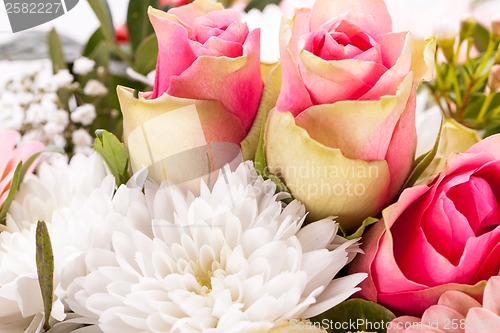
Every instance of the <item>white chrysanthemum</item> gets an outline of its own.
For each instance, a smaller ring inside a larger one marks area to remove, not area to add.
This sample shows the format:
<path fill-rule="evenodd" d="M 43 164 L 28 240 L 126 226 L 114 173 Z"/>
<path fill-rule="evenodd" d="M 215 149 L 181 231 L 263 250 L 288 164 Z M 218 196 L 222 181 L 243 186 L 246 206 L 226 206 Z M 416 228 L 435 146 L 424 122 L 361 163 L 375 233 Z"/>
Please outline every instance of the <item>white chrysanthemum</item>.
<path fill-rule="evenodd" d="M 9 210 L 7 221 L 7 227 L 13 231 L 26 228 L 40 220 L 51 222 L 53 213 L 62 208 L 70 208 L 74 209 L 84 204 L 86 198 L 90 196 L 93 191 L 99 190 L 106 191 L 110 197 L 114 189 L 114 178 L 108 174 L 103 159 L 95 152 L 92 156 L 75 155 L 68 164 L 67 157 L 57 154 L 52 154 L 49 162 L 40 164 L 36 175 L 27 175 Z"/>
<path fill-rule="evenodd" d="M 68 165 L 63 159 L 57 159 L 51 164 L 43 163 L 39 169 L 39 174 L 28 179 L 21 188 L 20 195 L 13 204 L 8 218 L 10 230 L 0 233 L 0 332 L 26 332 L 36 332 L 43 316 L 43 304 L 37 276 L 35 256 L 36 250 L 35 242 L 36 220 L 46 220 L 54 254 L 54 277 L 55 297 L 51 315 L 53 324 L 62 321 L 55 332 L 69 332 L 69 329 L 80 326 L 77 316 L 71 314 L 68 321 L 65 312 L 65 297 L 67 287 L 76 277 L 86 275 L 94 266 L 87 268 L 85 255 L 90 249 L 94 251 L 111 249 L 111 239 L 114 232 L 129 233 L 136 229 L 151 235 L 151 221 L 146 205 L 144 196 L 140 189 L 127 188 L 122 185 L 114 195 L 115 181 L 113 175 L 107 175 L 101 158 L 96 155 L 89 157 L 76 155 Z"/>
<path fill-rule="evenodd" d="M 137 332 L 238 332 L 267 332 L 276 324 L 289 319 L 314 316 L 338 304 L 359 289 L 355 286 L 366 277 L 363 273 L 332 280 L 339 271 L 359 250 L 356 241 L 348 241 L 336 235 L 337 226 L 330 218 L 315 222 L 301 229 L 306 214 L 303 206 L 295 200 L 284 209 L 275 192 L 275 184 L 258 177 L 250 164 L 243 164 L 233 173 L 226 169 L 216 182 L 212 191 L 202 185 L 200 197 L 186 196 L 176 188 L 163 185 L 158 189 L 149 184 L 146 190 L 146 198 L 153 221 L 153 239 L 136 230 L 131 234 L 116 232 L 112 240 L 113 251 L 95 251 L 87 256 L 86 261 L 89 267 L 97 267 L 88 276 L 78 278 L 68 288 L 67 303 L 74 312 L 88 319 L 89 323 L 97 323 L 104 332 L 130 333 Z"/>

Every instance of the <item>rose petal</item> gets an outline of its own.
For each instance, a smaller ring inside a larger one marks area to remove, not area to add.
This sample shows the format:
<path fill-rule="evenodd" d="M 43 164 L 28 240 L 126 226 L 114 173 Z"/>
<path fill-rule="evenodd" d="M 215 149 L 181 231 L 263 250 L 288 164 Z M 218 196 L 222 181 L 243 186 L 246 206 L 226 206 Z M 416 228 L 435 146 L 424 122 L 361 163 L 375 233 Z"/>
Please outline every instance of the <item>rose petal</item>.
<path fill-rule="evenodd" d="M 253 30 L 248 35 L 244 48 L 244 56 L 236 58 L 216 57 L 200 57 L 194 61 L 192 65 L 181 74 L 171 79 L 171 85 L 167 92 L 172 96 L 203 100 L 219 100 L 228 111 L 239 118 L 245 130 L 249 131 L 256 114 L 263 87 L 260 71 L 259 53 L 259 42 L 260 30 Z"/>
<path fill-rule="evenodd" d="M 179 7 L 172 8 L 167 12 L 171 15 L 177 18 L 177 20 L 189 29 L 194 26 L 195 22 L 198 17 L 206 15 L 214 11 L 220 11 L 224 9 L 223 5 L 221 3 L 208 0 L 197 0 L 187 5 Z"/>
<path fill-rule="evenodd" d="M 422 317 L 422 323 L 436 327 L 447 333 L 464 333 L 464 329 L 461 328 L 460 325 L 455 326 L 450 324 L 454 322 L 459 323 L 465 321 L 465 316 L 453 308 L 443 305 L 435 305 L 428 308 L 424 313 Z"/>
<path fill-rule="evenodd" d="M 244 137 L 246 133 L 237 117 L 229 113 L 220 103 L 215 101 L 193 100 L 173 97 L 165 94 L 158 98 L 152 100 L 134 98 L 133 91 L 119 86 L 117 90 L 123 115 L 123 122 L 125 142 L 131 150 L 131 144 L 135 144 L 136 153 L 131 154 L 131 165 L 134 172 L 157 163 L 174 154 L 194 149 L 214 142 L 231 143 L 239 143 Z M 142 146 L 130 141 L 130 135 L 136 129 L 144 127 L 146 123 L 150 124 L 154 123 L 157 117 L 165 117 L 170 112 L 184 109 L 191 106 L 198 116 L 184 119 L 191 114 L 180 111 L 168 118 L 171 127 L 175 128 L 176 133 L 185 133 L 185 135 L 172 137 L 172 134 L 162 127 L 162 123 L 158 123 L 154 130 L 147 134 L 157 139 L 148 141 L 158 144 Z M 158 183 L 166 178 L 165 171 L 153 169 L 149 176 Z"/>
<path fill-rule="evenodd" d="M 312 31 L 316 31 L 324 24 L 333 18 L 343 16 L 347 13 L 347 18 L 352 22 L 375 36 L 390 32 L 392 29 L 392 22 L 386 6 L 383 0 L 361 0 L 357 1 L 343 0 L 317 0 L 313 6 L 310 25 Z"/>
<path fill-rule="evenodd" d="M 361 290 L 353 296 L 355 297 L 359 297 L 376 302 L 378 297 L 378 292 L 373 280 L 372 267 L 372 263 L 379 249 L 379 242 L 386 230 L 386 228 L 383 221 L 379 221 L 363 234 L 363 254 L 358 254 L 348 267 L 349 274 L 360 272 L 364 272 L 368 273 L 368 278 L 361 282 L 359 286 Z"/>
<path fill-rule="evenodd" d="M 294 196 L 305 204 L 310 213 L 308 217 L 312 219 L 319 219 L 333 215 L 339 215 L 338 221 L 345 229 L 350 230 L 356 229 L 365 218 L 376 213 L 384 203 L 388 182 L 388 168 L 385 161 L 368 162 L 348 159 L 337 149 L 332 149 L 310 138 L 305 130 L 296 125 L 292 114 L 278 111 L 274 109 L 270 111 L 266 129 L 266 155 L 269 167 L 283 178 Z"/>
<path fill-rule="evenodd" d="M 456 290 L 466 293 L 477 300 L 481 299 L 486 282 L 482 281 L 473 286 L 460 284 L 446 284 L 430 288 L 416 290 L 412 290 L 390 293 L 380 293 L 378 296 L 378 302 L 399 313 L 403 313 L 414 316 L 421 316 L 428 307 L 437 303 L 440 296 L 445 292 L 449 290 Z"/>
<path fill-rule="evenodd" d="M 383 35 L 381 45 L 381 50 L 383 65 L 388 68 L 370 90 L 365 93 L 360 99 L 365 100 L 375 100 L 385 95 L 391 95 L 395 94 L 398 87 L 402 80 L 407 76 L 411 66 L 411 35 L 408 33 L 395 33 Z"/>
<path fill-rule="evenodd" d="M 307 130 L 311 138 L 331 148 L 339 148 L 346 157 L 352 159 L 361 159 L 366 161 L 385 160 L 391 139 L 390 133 L 394 130 L 406 105 L 412 86 L 412 79 L 410 74 L 407 79 L 403 82 L 396 96 L 384 96 L 381 101 L 340 101 L 333 104 L 313 106 L 296 117 L 296 124 Z M 403 177 L 407 175 L 409 168 L 413 162 L 413 154 L 408 154 L 411 158 L 410 165 L 403 168 L 406 173 Z M 396 186 L 400 188 L 402 181 L 400 176 L 399 182 Z M 366 119 L 360 123 L 357 119 Z M 409 142 L 404 141 L 400 144 Z"/>
<path fill-rule="evenodd" d="M 500 326 L 500 316 L 484 308 L 474 308 L 469 311 L 465 322 L 466 326 L 465 333 L 475 333 L 479 332 L 483 333 L 492 333 L 499 330 L 498 329 Z"/>
<path fill-rule="evenodd" d="M 314 55 L 308 51 L 304 50 L 300 55 L 299 70 L 305 85 L 310 93 L 313 104 L 330 104 L 342 100 L 357 100 L 367 92 L 379 79 L 386 70 L 384 66 L 375 62 L 350 59 L 335 61 L 326 61 Z"/>
<path fill-rule="evenodd" d="M 488 281 L 485 288 L 484 295 L 483 303 L 483 307 L 499 316 L 500 316 L 500 299 L 498 296 L 500 293 L 500 276 L 492 276 Z"/>
<path fill-rule="evenodd" d="M 406 328 L 409 328 L 413 326 L 420 325 L 420 323 L 421 319 L 416 317 L 408 316 L 401 316 L 391 321 L 390 325 L 388 325 L 387 333 L 404 333 Z"/>
<path fill-rule="evenodd" d="M 460 184 L 451 188 L 446 194 L 455 204 L 456 209 L 462 213 L 466 218 L 469 226 L 474 233 L 479 236 L 488 226 L 497 225 L 500 223 L 500 214 L 497 199 L 492 190 L 489 182 L 482 178 L 473 175 L 467 183 Z M 500 160 L 495 162 L 499 165 L 498 169 L 500 169 Z"/>
<path fill-rule="evenodd" d="M 464 317 L 465 317 L 470 309 L 474 307 L 481 307 L 481 303 L 480 303 L 475 299 L 468 295 L 462 292 L 454 290 L 449 290 L 442 294 L 439 299 L 438 304 L 452 308 L 458 312 Z"/>
<path fill-rule="evenodd" d="M 246 24 L 240 22 L 240 14 L 234 10 L 225 10 L 223 11 L 216 11 L 210 12 L 203 16 L 197 17 L 192 28 L 192 34 L 190 38 L 204 44 L 210 37 L 219 37 L 225 40 L 235 42 L 242 44 L 244 41 L 248 32 L 248 28 Z"/>
<path fill-rule="evenodd" d="M 500 135 L 494 135 L 486 138 L 474 145 L 465 152 L 470 153 L 486 153 L 484 152 L 491 154 L 491 156 L 493 156 L 495 160 L 500 160 L 500 152 L 498 148 L 500 145 Z"/>
<path fill-rule="evenodd" d="M 289 20 L 283 19 L 280 28 L 280 49 L 281 63 L 283 76 L 288 79 L 282 81 L 282 85 L 276 106 L 279 111 L 289 111 L 295 116 L 304 110 L 313 105 L 309 93 L 306 88 L 298 69 L 298 64 L 300 52 L 299 44 L 299 38 L 309 32 L 307 23 L 309 22 L 310 10 L 306 9 L 297 9 L 293 20 Z"/>
<path fill-rule="evenodd" d="M 156 74 L 154 88 L 151 98 L 157 98 L 169 89 L 171 84 L 171 78 L 182 73 L 196 60 L 196 56 L 191 48 L 188 38 L 188 33 L 184 27 L 177 23 L 171 21 L 170 16 L 164 12 L 150 7 L 148 11 L 149 16 L 156 33 L 158 41 L 158 56 L 156 68 Z"/>
<path fill-rule="evenodd" d="M 400 117 L 398 122 L 395 127 L 387 152 L 385 159 L 388 163 L 391 176 L 391 186 L 389 190 L 389 197 L 392 198 L 400 191 L 401 187 L 411 170 L 415 156 L 417 141 L 417 136 L 415 124 L 416 87 L 413 86 L 405 108 Z M 383 132 L 380 132 L 380 138 L 383 138 Z M 391 128 L 388 123 L 386 128 Z M 406 77 L 401 86 L 405 83 Z"/>
<path fill-rule="evenodd" d="M 429 81 L 433 79 L 435 68 L 435 63 L 434 59 L 436 47 L 436 40 L 433 38 L 425 40 L 413 37 L 412 54 L 412 60 L 411 69 L 413 72 L 415 77 L 414 78 L 416 82 L 425 81 Z"/>

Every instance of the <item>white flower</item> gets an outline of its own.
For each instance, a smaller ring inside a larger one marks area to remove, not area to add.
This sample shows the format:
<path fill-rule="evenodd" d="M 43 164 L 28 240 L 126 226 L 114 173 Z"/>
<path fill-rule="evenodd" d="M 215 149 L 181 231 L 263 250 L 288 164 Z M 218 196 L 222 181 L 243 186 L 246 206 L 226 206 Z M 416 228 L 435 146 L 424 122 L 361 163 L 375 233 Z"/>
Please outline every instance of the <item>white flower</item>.
<path fill-rule="evenodd" d="M 67 143 L 66 140 L 63 135 L 59 134 L 57 135 L 55 135 L 52 139 L 52 141 L 54 145 L 63 149 L 64 149 Z"/>
<path fill-rule="evenodd" d="M 85 104 L 78 107 L 74 110 L 72 111 L 70 116 L 71 120 L 75 123 L 80 123 L 85 126 L 91 125 L 95 119 L 97 114 L 94 105 L 90 104 Z"/>
<path fill-rule="evenodd" d="M 454 41 L 457 36 L 457 31 L 453 24 L 450 20 L 438 20 L 440 21 L 435 21 L 433 25 L 433 33 L 436 39 L 439 41 L 444 40 L 442 41 L 447 41 L 449 40 Z"/>
<path fill-rule="evenodd" d="M 59 89 L 63 87 L 67 87 L 68 86 L 73 82 L 74 78 L 70 73 L 68 70 L 64 69 L 57 72 L 50 80 L 53 85 L 52 89 L 53 88 L 56 88 L 51 91 L 56 91 Z"/>
<path fill-rule="evenodd" d="M 95 64 L 95 61 L 87 58 L 85 57 L 80 57 L 74 61 L 73 67 L 73 71 L 75 74 L 82 75 L 86 75 L 91 72 L 94 68 Z"/>
<path fill-rule="evenodd" d="M 24 111 L 18 106 L 14 106 L 7 108 L 3 106 L 0 99 L 0 130 L 15 130 L 19 131 L 22 128 L 24 120 Z"/>
<path fill-rule="evenodd" d="M 53 122 L 62 127 L 66 127 L 69 123 L 69 116 L 67 111 L 60 109 L 49 114 L 49 121 Z"/>
<path fill-rule="evenodd" d="M 72 134 L 72 141 L 75 146 L 89 146 L 92 144 L 93 140 L 89 133 L 86 130 L 82 129 L 77 129 L 79 130 L 75 130 Z"/>
<path fill-rule="evenodd" d="M 103 332 L 222 332 L 226 333 L 267 332 L 277 323 L 294 318 L 306 318 L 319 314 L 344 300 L 360 288 L 355 287 L 367 274 L 358 274 L 332 280 L 339 271 L 359 250 L 355 240 L 347 241 L 336 235 L 338 225 L 329 218 L 302 227 L 306 214 L 303 206 L 295 200 L 284 209 L 275 192 L 277 186 L 258 177 L 250 164 L 242 164 L 233 174 L 226 167 L 211 191 L 202 183 L 201 196 L 186 195 L 174 187 L 168 187 L 165 183 L 159 188 L 148 183 L 145 195 L 153 222 L 153 239 L 137 230 L 130 234 L 117 232 L 112 237 L 112 251 L 93 251 L 86 257 L 87 267 L 95 267 L 87 276 L 77 278 L 68 288 L 67 303 L 74 312 L 86 318 L 89 323 L 98 323 Z"/>
<path fill-rule="evenodd" d="M 134 229 L 146 232 L 151 229 L 149 216 L 145 203 L 144 196 L 140 190 L 121 187 L 114 196 L 115 179 L 105 171 L 104 163 L 98 155 L 87 157 L 76 155 L 68 165 L 63 158 L 55 159 L 53 164 L 43 163 L 37 176 L 32 176 L 23 184 L 20 193 L 9 212 L 8 221 L 9 231 L 3 231 L 0 236 L 0 332 L 23 332 L 31 325 L 29 332 L 39 332 L 34 330 L 43 318 L 43 305 L 37 276 L 35 256 L 35 240 L 36 220 L 46 220 L 54 255 L 54 278 L 55 296 L 51 318 L 52 322 L 66 321 L 58 326 L 57 332 L 70 332 L 63 327 L 76 328 L 81 326 L 76 315 L 66 317 L 65 309 L 66 288 L 76 277 L 87 274 L 86 254 L 91 248 L 94 252 L 110 250 L 112 233 L 116 232 L 129 233 Z"/>
<path fill-rule="evenodd" d="M 40 219 L 50 223 L 54 212 L 65 207 L 77 208 L 84 204 L 84 199 L 90 195 L 95 189 L 106 188 L 113 192 L 105 165 L 100 156 L 96 153 L 89 157 L 78 155 L 74 156 L 68 164 L 67 157 L 57 154 L 51 154 L 50 163 L 41 163 L 37 170 L 37 175 L 27 175 L 9 210 L 7 221 L 7 227 L 14 232 L 28 227 Z"/>
<path fill-rule="evenodd" d="M 28 108 L 26 111 L 26 122 L 32 124 L 37 125 L 41 124 L 47 120 L 47 115 L 49 112 L 43 108 L 41 104 L 37 103 L 32 103 Z"/>
<path fill-rule="evenodd" d="M 84 88 L 84 94 L 90 96 L 99 96 L 104 95 L 108 93 L 108 89 L 100 82 L 97 80 L 92 79 L 87 82 Z"/>
<path fill-rule="evenodd" d="M 58 124 L 54 122 L 48 122 L 43 126 L 43 130 L 46 137 L 52 139 L 54 136 L 59 134 L 63 132 L 65 128 L 65 127 Z"/>
<path fill-rule="evenodd" d="M 87 131 L 83 129 L 77 129 L 79 130 L 75 130 L 72 134 L 72 140 L 74 147 L 73 149 L 75 153 L 87 155 L 90 155 L 94 151 L 91 146 L 93 142 L 93 139 Z"/>

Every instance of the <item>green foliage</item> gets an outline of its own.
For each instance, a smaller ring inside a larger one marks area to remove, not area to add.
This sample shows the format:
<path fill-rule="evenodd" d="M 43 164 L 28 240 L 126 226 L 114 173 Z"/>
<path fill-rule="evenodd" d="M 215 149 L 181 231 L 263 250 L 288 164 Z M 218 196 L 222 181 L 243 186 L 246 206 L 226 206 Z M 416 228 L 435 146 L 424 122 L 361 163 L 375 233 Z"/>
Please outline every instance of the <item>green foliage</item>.
<path fill-rule="evenodd" d="M 67 64 L 66 64 L 62 47 L 59 36 L 56 30 L 52 29 L 48 35 L 48 45 L 49 55 L 52 62 L 53 72 L 56 73 L 61 70 L 67 69 Z"/>
<path fill-rule="evenodd" d="M 158 46 L 157 39 L 155 34 L 151 34 L 143 39 L 137 48 L 134 59 L 133 67 L 135 71 L 141 74 L 146 75 L 155 69 L 156 65 L 158 50 Z"/>
<path fill-rule="evenodd" d="M 115 177 L 117 186 L 126 183 L 130 177 L 128 173 L 128 161 L 129 159 L 128 152 L 125 146 L 118 138 L 108 131 L 102 130 L 98 130 L 96 133 L 96 141 L 93 147 L 103 158 L 107 164 L 111 172 Z"/>
<path fill-rule="evenodd" d="M 245 8 L 246 13 L 247 12 L 255 8 L 262 11 L 268 4 L 274 4 L 279 5 L 281 2 L 281 0 L 251 0 Z"/>
<path fill-rule="evenodd" d="M 440 141 L 441 137 L 441 133 L 443 129 L 443 122 L 442 122 L 437 136 L 434 144 L 430 151 L 418 157 L 413 163 L 412 170 L 409 175 L 401 189 L 400 193 L 405 189 L 414 185 L 417 181 L 434 159 L 438 151 Z"/>
<path fill-rule="evenodd" d="M 44 312 L 45 318 L 43 330 L 49 330 L 50 326 L 49 321 L 52 309 L 53 302 L 54 282 L 54 259 L 50 237 L 46 223 L 43 221 L 38 221 L 36 231 L 36 262 L 38 278 L 44 306 Z"/>
<path fill-rule="evenodd" d="M 499 41 L 486 28 L 475 22 L 461 25 L 472 31 L 472 33 L 461 32 L 462 38 L 456 43 L 452 59 L 441 64 L 436 57 L 436 79 L 426 84 L 445 117 L 452 118 L 468 127 L 479 130 L 484 130 L 488 133 L 494 133 L 500 126 L 500 93 L 491 90 L 487 86 L 491 68 L 498 59 L 499 47 Z M 475 48 L 480 52 L 476 57 L 472 51 Z M 465 49 L 465 58 L 463 55 Z"/>
<path fill-rule="evenodd" d="M 350 299 L 338 305 L 318 316 L 311 319 L 312 322 L 316 323 L 330 333 L 343 333 L 360 331 L 385 333 L 388 323 L 395 319 L 394 314 L 379 304 L 361 299 Z"/>
<path fill-rule="evenodd" d="M 106 0 L 88 0 L 88 2 L 94 12 L 100 23 L 100 28 L 103 35 L 107 40 L 114 40 L 115 36 L 114 27 L 111 13 L 108 4 Z"/>
<path fill-rule="evenodd" d="M 128 9 L 127 18 L 127 25 L 128 35 L 133 52 L 137 51 L 140 44 L 150 35 L 154 33 L 153 28 L 149 20 L 148 13 L 148 7 L 151 6 L 155 8 L 159 8 L 158 0 L 130 0 Z"/>
<path fill-rule="evenodd" d="M 367 228 L 371 225 L 376 223 L 380 220 L 379 219 L 371 217 L 369 217 L 364 220 L 359 228 L 353 234 L 349 235 L 343 231 L 341 227 L 339 224 L 339 228 L 343 235 L 346 239 L 351 240 L 361 238 Z"/>

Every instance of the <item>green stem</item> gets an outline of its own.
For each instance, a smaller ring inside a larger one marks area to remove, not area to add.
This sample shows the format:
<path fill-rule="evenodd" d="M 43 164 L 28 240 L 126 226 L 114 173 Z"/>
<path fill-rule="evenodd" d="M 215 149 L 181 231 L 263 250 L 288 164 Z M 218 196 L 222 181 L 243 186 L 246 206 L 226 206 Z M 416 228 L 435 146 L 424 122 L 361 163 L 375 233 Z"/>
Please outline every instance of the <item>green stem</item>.
<path fill-rule="evenodd" d="M 490 92 L 486 97 L 486 98 L 478 115 L 477 120 L 479 124 L 482 124 L 487 111 L 495 95 L 495 93 L 494 92 Z"/>
<path fill-rule="evenodd" d="M 483 71 L 488 63 L 495 49 L 495 44 L 496 44 L 491 37 L 487 48 L 487 49 L 479 66 L 477 72 L 476 70 L 477 75 L 481 76 Z"/>

